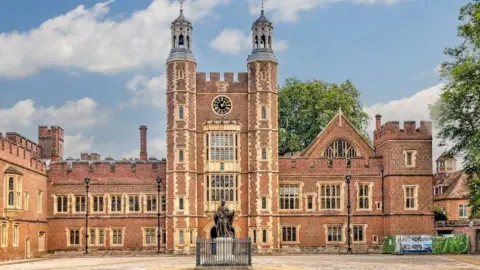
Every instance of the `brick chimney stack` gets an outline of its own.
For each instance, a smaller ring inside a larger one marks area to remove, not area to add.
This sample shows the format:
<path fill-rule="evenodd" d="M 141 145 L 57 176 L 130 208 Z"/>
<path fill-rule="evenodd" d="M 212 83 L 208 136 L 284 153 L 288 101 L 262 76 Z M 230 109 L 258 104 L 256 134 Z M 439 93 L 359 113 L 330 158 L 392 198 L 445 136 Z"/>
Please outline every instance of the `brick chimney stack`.
<path fill-rule="evenodd" d="M 378 114 L 375 116 L 376 120 L 376 130 L 379 130 L 381 127 L 381 120 L 382 116 L 379 114 Z"/>
<path fill-rule="evenodd" d="M 140 126 L 140 160 L 147 160 L 147 126 Z"/>

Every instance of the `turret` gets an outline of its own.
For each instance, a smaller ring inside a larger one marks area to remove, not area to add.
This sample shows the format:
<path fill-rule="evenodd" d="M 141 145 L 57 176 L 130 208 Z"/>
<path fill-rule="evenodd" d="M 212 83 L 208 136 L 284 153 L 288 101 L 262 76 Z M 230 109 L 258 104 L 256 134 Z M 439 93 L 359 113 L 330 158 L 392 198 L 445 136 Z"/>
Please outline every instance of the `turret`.
<path fill-rule="evenodd" d="M 267 60 L 277 62 L 273 49 L 273 38 L 274 40 L 273 30 L 274 28 L 272 23 L 266 18 L 262 3 L 261 15 L 252 25 L 251 29 L 252 31 L 252 54 L 248 58 L 249 63 L 253 61 L 263 60 Z"/>
<path fill-rule="evenodd" d="M 183 2 L 180 11 L 180 15 L 171 24 L 171 42 L 172 46 L 167 62 L 179 60 L 186 60 L 196 62 L 196 61 L 192 52 L 192 34 L 193 30 L 192 23 L 186 19 L 183 13 Z"/>

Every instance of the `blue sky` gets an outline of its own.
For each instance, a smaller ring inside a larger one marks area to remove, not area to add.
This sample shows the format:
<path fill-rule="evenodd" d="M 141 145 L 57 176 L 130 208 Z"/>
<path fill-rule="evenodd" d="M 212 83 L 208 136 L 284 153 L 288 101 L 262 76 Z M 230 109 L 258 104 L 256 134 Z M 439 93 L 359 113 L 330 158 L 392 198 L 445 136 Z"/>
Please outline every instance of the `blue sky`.
<path fill-rule="evenodd" d="M 4 0 L 0 5 L 0 132 L 15 131 L 36 140 L 37 125 L 62 125 L 66 134 L 66 155 L 78 157 L 81 151 L 94 152 L 119 158 L 138 156 L 138 126 L 145 124 L 149 126 L 149 152 L 158 158 L 164 155 L 165 137 L 164 74 L 165 60 L 169 50 L 169 23 L 178 15 L 179 1 L 155 0 L 128 0 L 104 1 L 84 0 L 54 1 Z M 279 82 L 293 76 L 303 80 L 316 78 L 332 82 L 341 82 L 349 78 L 361 92 L 361 99 L 368 114 L 382 113 L 385 120 L 428 120 L 427 105 L 437 98 L 442 86 L 437 70 L 439 64 L 446 59 L 442 52 L 445 47 L 457 44 L 456 29 L 459 8 L 468 0 L 265 0 L 266 15 L 275 23 L 276 54 L 279 60 Z M 185 14 L 194 24 L 194 51 L 198 64 L 198 71 L 246 71 L 246 59 L 249 53 L 250 24 L 259 16 L 259 1 L 245 0 L 192 0 L 185 3 Z"/>

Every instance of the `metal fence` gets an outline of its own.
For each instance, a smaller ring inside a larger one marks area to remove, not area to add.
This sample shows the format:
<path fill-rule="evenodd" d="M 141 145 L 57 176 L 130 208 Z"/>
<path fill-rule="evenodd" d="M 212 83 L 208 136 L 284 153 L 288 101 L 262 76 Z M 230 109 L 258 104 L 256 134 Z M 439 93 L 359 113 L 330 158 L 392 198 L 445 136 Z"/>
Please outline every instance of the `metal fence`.
<path fill-rule="evenodd" d="M 251 266 L 252 262 L 251 239 L 227 239 L 223 238 L 211 239 L 205 239 L 197 238 L 196 247 L 196 266 Z"/>

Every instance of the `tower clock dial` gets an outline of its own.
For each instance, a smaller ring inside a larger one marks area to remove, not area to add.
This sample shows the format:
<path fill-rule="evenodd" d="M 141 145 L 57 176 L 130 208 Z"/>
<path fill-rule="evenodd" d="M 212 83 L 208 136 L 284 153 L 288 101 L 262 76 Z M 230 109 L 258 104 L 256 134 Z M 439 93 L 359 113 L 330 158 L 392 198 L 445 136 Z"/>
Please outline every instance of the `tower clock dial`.
<path fill-rule="evenodd" d="M 214 112 L 220 115 L 224 115 L 228 114 L 231 110 L 232 106 L 232 102 L 231 101 L 228 97 L 224 96 L 218 96 L 220 97 L 216 97 L 213 102 L 213 108 Z"/>

